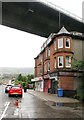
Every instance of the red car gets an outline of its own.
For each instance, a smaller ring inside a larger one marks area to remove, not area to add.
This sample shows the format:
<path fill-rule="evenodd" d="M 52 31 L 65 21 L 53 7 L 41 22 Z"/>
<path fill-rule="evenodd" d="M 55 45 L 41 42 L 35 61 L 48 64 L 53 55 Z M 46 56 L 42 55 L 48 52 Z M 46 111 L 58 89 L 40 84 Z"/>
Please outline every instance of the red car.
<path fill-rule="evenodd" d="M 8 95 L 9 97 L 14 96 L 18 96 L 22 97 L 23 94 L 22 89 L 21 87 L 17 86 L 12 86 L 10 90 L 9 91 Z"/>

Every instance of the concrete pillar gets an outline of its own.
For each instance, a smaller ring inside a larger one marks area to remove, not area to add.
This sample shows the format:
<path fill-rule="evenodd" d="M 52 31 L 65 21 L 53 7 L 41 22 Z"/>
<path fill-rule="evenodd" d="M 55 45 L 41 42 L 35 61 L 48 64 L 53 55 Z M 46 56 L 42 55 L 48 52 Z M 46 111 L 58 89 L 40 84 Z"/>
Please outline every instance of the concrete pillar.
<path fill-rule="evenodd" d="M 82 3 L 82 17 L 84 23 L 84 0 Z M 82 58 L 84 61 L 84 53 L 83 55 L 84 47 L 84 41 L 82 41 Z"/>
<path fill-rule="evenodd" d="M 0 0 L 0 24 L 2 24 L 2 2 Z"/>
<path fill-rule="evenodd" d="M 82 18 L 84 22 L 84 0 L 82 3 Z"/>

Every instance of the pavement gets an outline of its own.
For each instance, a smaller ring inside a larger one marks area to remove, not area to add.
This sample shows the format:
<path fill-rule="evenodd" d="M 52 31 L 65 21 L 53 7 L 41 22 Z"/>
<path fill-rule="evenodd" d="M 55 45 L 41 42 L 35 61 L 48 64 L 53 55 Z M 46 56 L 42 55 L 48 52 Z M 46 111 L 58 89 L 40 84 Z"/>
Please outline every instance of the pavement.
<path fill-rule="evenodd" d="M 73 98 L 65 97 L 58 97 L 57 94 L 52 94 L 38 91 L 34 90 L 32 90 L 28 89 L 27 91 L 28 93 L 33 95 L 45 101 L 49 101 L 63 103 L 75 103 L 80 101 L 78 100 Z"/>
<path fill-rule="evenodd" d="M 32 90 L 28 89 L 27 92 L 32 95 L 33 95 L 42 100 L 46 102 L 45 103 L 51 107 L 51 108 L 55 109 L 55 110 L 60 112 L 61 110 L 67 112 L 65 111 L 69 111 L 76 114 L 77 115 L 78 115 L 82 118 L 84 119 L 84 104 L 83 104 L 78 100 L 73 98 L 65 97 L 58 97 L 57 94 L 52 94 L 38 91 L 34 90 Z M 52 103 L 55 103 L 55 107 L 54 104 Z M 53 107 L 52 105 L 53 104 Z M 57 105 L 58 104 L 60 105 Z"/>

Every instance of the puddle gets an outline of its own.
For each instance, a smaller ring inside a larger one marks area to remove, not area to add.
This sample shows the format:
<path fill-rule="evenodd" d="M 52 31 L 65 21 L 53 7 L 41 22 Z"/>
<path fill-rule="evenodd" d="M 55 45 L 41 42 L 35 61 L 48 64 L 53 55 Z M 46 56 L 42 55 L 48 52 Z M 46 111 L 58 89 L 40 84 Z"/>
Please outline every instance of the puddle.
<path fill-rule="evenodd" d="M 70 107 L 76 109 L 78 109 L 80 107 L 84 107 L 84 104 L 80 103 L 81 102 L 77 103 L 64 103 L 56 102 L 52 102 L 52 106 L 65 107 Z"/>

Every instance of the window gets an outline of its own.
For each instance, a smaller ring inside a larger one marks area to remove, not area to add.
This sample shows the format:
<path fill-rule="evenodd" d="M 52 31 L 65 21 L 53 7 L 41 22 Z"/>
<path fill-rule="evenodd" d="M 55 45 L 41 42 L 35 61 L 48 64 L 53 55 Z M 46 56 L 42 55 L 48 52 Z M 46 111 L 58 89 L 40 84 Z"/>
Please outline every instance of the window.
<path fill-rule="evenodd" d="M 42 57 L 41 55 L 40 60 L 42 63 Z"/>
<path fill-rule="evenodd" d="M 54 50 L 56 50 L 56 41 L 54 41 Z"/>
<path fill-rule="evenodd" d="M 48 56 L 50 56 L 50 47 L 48 50 Z"/>
<path fill-rule="evenodd" d="M 59 56 L 58 59 L 58 66 L 59 68 L 63 67 L 63 56 Z"/>
<path fill-rule="evenodd" d="M 56 59 L 54 59 L 54 68 L 56 68 Z"/>
<path fill-rule="evenodd" d="M 63 38 L 58 38 L 58 48 L 63 48 Z"/>
<path fill-rule="evenodd" d="M 46 50 L 46 58 L 47 56 L 47 48 Z"/>
<path fill-rule="evenodd" d="M 66 38 L 65 41 L 66 44 L 65 45 L 66 48 L 70 48 L 70 38 Z"/>
<path fill-rule="evenodd" d="M 47 72 L 47 65 L 45 63 L 44 67 L 44 71 Z"/>
<path fill-rule="evenodd" d="M 66 67 L 71 67 L 71 57 L 70 56 L 66 56 Z"/>
<path fill-rule="evenodd" d="M 50 71 L 50 61 L 48 64 L 48 71 Z"/>
<path fill-rule="evenodd" d="M 40 67 L 40 74 L 42 74 L 42 67 Z"/>

